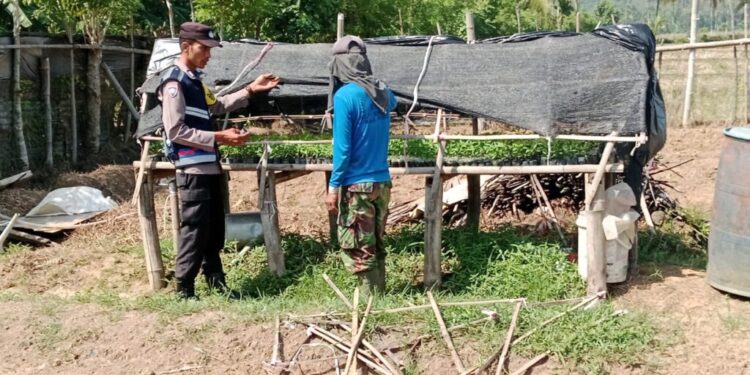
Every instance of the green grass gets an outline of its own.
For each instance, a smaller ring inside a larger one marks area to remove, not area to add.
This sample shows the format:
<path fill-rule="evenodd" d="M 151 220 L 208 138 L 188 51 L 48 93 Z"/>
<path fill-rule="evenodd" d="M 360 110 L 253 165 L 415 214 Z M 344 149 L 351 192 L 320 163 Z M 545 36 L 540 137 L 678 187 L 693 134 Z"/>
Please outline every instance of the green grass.
<path fill-rule="evenodd" d="M 223 256 L 229 284 L 246 298 L 240 301 L 228 301 L 222 296 L 209 294 L 202 280 L 197 285 L 200 301 L 181 301 L 171 293 L 160 293 L 147 297 L 125 300 L 107 292 L 89 292 L 78 296 L 80 302 L 94 302 L 116 309 L 132 309 L 158 312 L 163 322 L 168 323 L 179 317 L 206 311 L 223 311 L 234 319 L 246 322 L 270 321 L 276 314 L 301 314 L 323 312 L 345 312 L 346 308 L 322 279 L 324 272 L 350 297 L 356 281 L 344 268 L 338 256 L 325 239 L 290 234 L 283 237 L 282 245 L 286 254 L 287 273 L 281 278 L 268 271 L 265 250 L 261 245 L 248 252 L 226 251 Z M 585 295 L 585 286 L 577 274 L 576 266 L 568 261 L 560 245 L 509 228 L 491 232 L 471 233 L 463 229 L 446 229 L 443 233 L 443 286 L 435 296 L 440 301 L 461 301 L 526 297 L 530 302 L 563 299 Z M 595 309 L 577 311 L 533 335 L 514 349 L 517 354 L 532 356 L 549 349 L 564 366 L 596 374 L 611 364 L 636 365 L 642 363 L 641 355 L 658 346 L 652 322 L 645 314 L 637 313 L 613 316 L 614 306 L 604 301 Z M 422 286 L 423 248 L 423 227 L 404 227 L 387 237 L 388 286 L 386 294 L 375 301 L 375 309 L 398 307 L 427 303 Z M 442 307 L 445 322 L 451 326 L 483 318 L 482 308 L 490 308 L 498 313 L 499 321 L 471 328 L 456 336 L 457 341 L 470 340 L 485 358 L 498 348 L 509 324 L 512 306 L 507 304 L 489 306 L 457 307 Z M 372 317 L 370 327 L 398 326 L 412 331 L 413 336 L 426 333 L 440 335 L 432 311 L 428 309 L 398 314 L 380 314 Z M 520 317 L 517 332 L 523 334 L 566 307 L 525 308 Z"/>
<path fill-rule="evenodd" d="M 693 227 L 698 228 L 697 232 L 683 223 L 675 220 L 668 220 L 659 227 L 658 231 L 654 234 L 644 230 L 639 235 L 639 261 L 644 264 L 649 264 L 657 266 L 670 265 L 696 269 L 705 270 L 708 259 L 707 240 L 709 232 L 709 222 L 704 212 L 694 209 L 682 209 L 678 212 L 682 218 Z"/>

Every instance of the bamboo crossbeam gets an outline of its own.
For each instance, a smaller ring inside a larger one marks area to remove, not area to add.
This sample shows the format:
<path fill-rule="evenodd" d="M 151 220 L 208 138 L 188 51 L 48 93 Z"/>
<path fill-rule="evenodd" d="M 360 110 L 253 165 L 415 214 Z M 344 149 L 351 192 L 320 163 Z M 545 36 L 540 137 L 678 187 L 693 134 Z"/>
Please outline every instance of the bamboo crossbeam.
<path fill-rule="evenodd" d="M 579 165 L 549 165 L 527 166 L 446 166 L 442 168 L 441 174 L 445 175 L 464 174 L 497 175 L 506 174 L 564 174 L 593 173 L 597 171 L 598 165 L 590 164 L 581 164 Z M 267 169 L 277 171 L 294 171 L 323 172 L 332 170 L 332 164 L 268 164 Z M 434 173 L 435 167 L 416 167 L 412 168 L 398 167 L 389 168 L 391 175 L 428 175 Z M 174 164 L 168 162 L 147 162 L 143 164 L 138 161 L 133 161 L 133 167 L 139 169 L 141 165 L 145 165 L 147 170 L 175 170 Z M 231 164 L 222 164 L 222 169 L 226 171 L 256 171 L 259 166 L 255 163 L 233 163 Z M 605 173 L 621 173 L 625 170 L 622 163 L 610 163 L 603 168 Z"/>
<path fill-rule="evenodd" d="M 99 49 L 103 51 L 110 51 L 148 55 L 152 54 L 150 50 L 131 48 L 127 47 L 109 46 L 103 45 L 95 46 L 87 44 L 24 44 L 22 45 L 0 45 L 0 50 L 30 49 L 80 49 L 82 50 Z"/>
<path fill-rule="evenodd" d="M 240 123 L 248 121 L 258 121 L 281 120 L 321 120 L 327 116 L 323 114 L 312 114 L 310 115 L 264 115 L 234 118 L 230 118 L 226 121 L 233 123 Z M 410 114 L 410 117 L 423 118 L 433 118 L 437 117 L 437 113 L 421 112 Z M 443 117 L 449 119 L 457 119 L 461 117 L 459 114 L 444 114 Z M 402 116 L 395 112 L 391 112 L 390 115 L 393 118 L 401 118 Z M 335 114 L 331 114 L 332 117 L 335 117 Z"/>
<path fill-rule="evenodd" d="M 750 44 L 750 38 L 744 38 L 742 39 L 738 39 L 725 41 L 709 42 L 692 43 L 660 46 L 656 48 L 656 52 L 672 52 L 689 50 L 702 49 L 716 48 L 747 45 Z"/>

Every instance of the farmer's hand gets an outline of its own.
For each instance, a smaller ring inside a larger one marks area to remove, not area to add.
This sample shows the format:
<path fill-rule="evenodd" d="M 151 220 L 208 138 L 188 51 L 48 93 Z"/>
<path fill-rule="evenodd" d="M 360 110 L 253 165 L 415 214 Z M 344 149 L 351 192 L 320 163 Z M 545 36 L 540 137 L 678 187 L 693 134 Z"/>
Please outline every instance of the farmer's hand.
<path fill-rule="evenodd" d="M 266 73 L 261 75 L 253 82 L 249 84 L 246 88 L 250 95 L 255 94 L 253 93 L 268 91 L 278 86 L 280 78 L 270 73 Z"/>
<path fill-rule="evenodd" d="M 234 145 L 232 146 L 242 145 L 246 143 L 250 135 L 251 134 L 245 131 L 241 131 L 235 128 L 230 128 L 222 131 L 218 131 L 214 133 L 215 140 L 218 144 L 225 145 Z"/>
<path fill-rule="evenodd" d="M 335 213 L 338 211 L 339 191 L 337 190 L 331 190 L 327 195 L 325 199 L 325 203 L 327 211 L 330 213 Z"/>

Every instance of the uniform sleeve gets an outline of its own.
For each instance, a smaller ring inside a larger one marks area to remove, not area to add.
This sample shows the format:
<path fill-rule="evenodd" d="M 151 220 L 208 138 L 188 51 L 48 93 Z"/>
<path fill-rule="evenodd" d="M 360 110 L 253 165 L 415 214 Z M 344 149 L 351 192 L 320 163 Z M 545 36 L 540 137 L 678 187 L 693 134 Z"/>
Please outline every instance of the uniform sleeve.
<path fill-rule="evenodd" d="M 233 111 L 239 108 L 247 106 L 249 95 L 246 89 L 243 89 L 231 94 L 221 96 L 216 98 L 216 103 L 208 107 L 212 114 L 221 114 Z"/>
<path fill-rule="evenodd" d="M 333 106 L 334 110 L 333 133 L 333 166 L 331 176 L 329 183 L 329 188 L 338 188 L 342 186 L 344 174 L 350 162 L 351 148 L 352 129 L 355 118 L 355 109 L 350 100 L 342 95 L 335 95 Z"/>
<path fill-rule="evenodd" d="M 214 133 L 210 131 L 205 131 L 189 127 L 185 123 L 185 101 L 179 83 L 175 81 L 171 81 L 164 84 L 159 94 L 161 98 L 162 106 L 162 118 L 167 138 L 173 142 L 181 145 L 195 147 L 207 151 L 213 151 L 215 143 Z"/>

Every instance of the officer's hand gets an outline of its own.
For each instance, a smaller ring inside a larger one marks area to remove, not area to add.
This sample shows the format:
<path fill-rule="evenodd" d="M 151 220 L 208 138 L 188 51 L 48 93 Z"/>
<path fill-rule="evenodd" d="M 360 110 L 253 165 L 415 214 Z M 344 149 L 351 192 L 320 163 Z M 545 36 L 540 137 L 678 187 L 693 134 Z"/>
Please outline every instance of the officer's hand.
<path fill-rule="evenodd" d="M 250 84 L 247 88 L 250 93 L 268 91 L 278 86 L 281 78 L 277 77 L 270 73 L 266 73 L 259 76 L 255 81 Z"/>
<path fill-rule="evenodd" d="M 230 128 L 222 131 L 218 131 L 214 133 L 215 140 L 218 144 L 225 145 L 242 145 L 246 143 L 248 139 L 250 134 L 244 131 L 241 131 L 235 128 Z"/>
<path fill-rule="evenodd" d="M 338 211 L 338 207 L 339 193 L 335 191 L 333 191 L 328 193 L 325 199 L 325 203 L 327 211 L 330 213 L 335 213 Z"/>

